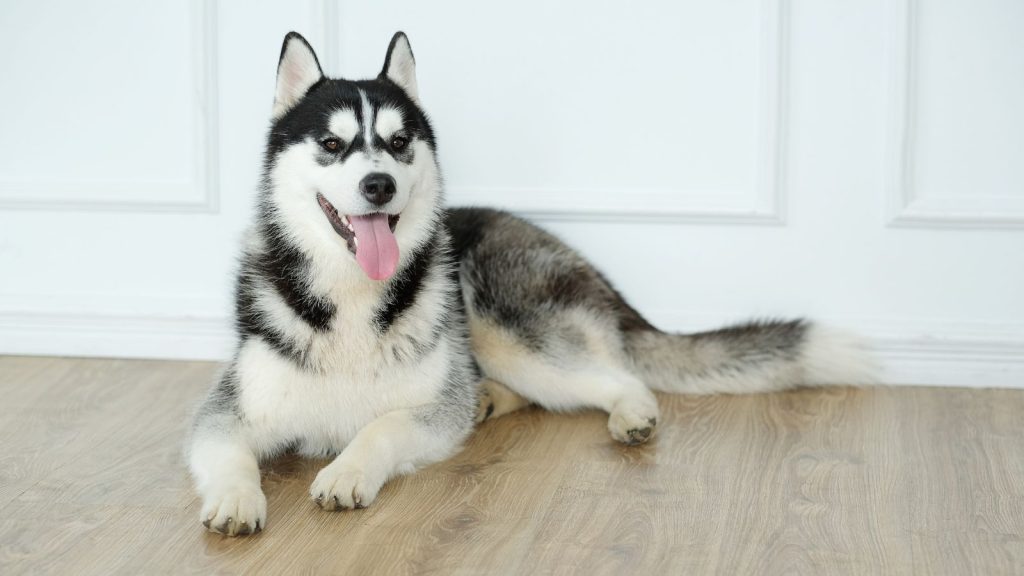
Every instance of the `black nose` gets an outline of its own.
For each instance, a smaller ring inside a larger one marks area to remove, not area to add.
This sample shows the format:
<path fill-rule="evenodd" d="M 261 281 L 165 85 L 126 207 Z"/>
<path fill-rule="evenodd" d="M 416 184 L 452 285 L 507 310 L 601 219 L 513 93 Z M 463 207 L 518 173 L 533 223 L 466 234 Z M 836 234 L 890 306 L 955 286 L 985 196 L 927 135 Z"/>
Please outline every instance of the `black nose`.
<path fill-rule="evenodd" d="M 396 191 L 396 183 L 393 177 L 384 173 L 370 173 L 360 183 L 360 191 L 364 197 L 372 203 L 378 206 L 384 205 L 392 199 Z"/>

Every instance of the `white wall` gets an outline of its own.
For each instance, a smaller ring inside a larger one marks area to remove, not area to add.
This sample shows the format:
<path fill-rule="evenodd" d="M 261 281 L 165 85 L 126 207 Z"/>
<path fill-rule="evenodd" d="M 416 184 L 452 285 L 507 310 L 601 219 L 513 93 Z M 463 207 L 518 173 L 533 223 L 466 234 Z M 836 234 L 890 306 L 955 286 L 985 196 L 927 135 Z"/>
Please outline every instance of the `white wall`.
<path fill-rule="evenodd" d="M 452 203 L 495 204 L 515 209 L 560 234 L 595 260 L 638 307 L 662 327 L 690 331 L 753 315 L 807 315 L 864 333 L 875 342 L 892 383 L 1024 386 L 1024 100 L 1024 3 L 1014 0 L 953 0 L 574 2 L 291 2 L 160 2 L 47 0 L 0 5 L 2 104 L 6 128 L 0 132 L 0 353 L 222 358 L 230 351 L 230 276 L 237 238 L 251 210 L 281 37 L 291 28 L 308 35 L 329 71 L 349 76 L 375 75 L 392 32 L 405 29 L 417 54 L 422 98 L 435 123 Z"/>

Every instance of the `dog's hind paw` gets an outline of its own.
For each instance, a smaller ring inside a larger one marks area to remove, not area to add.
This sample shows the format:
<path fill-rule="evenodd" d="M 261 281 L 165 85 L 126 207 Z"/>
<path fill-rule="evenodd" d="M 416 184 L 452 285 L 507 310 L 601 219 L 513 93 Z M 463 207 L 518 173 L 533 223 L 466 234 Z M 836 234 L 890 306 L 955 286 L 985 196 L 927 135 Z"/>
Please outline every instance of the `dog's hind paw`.
<path fill-rule="evenodd" d="M 491 379 L 485 379 L 480 384 L 480 401 L 476 420 L 477 424 L 488 419 L 495 418 L 523 408 L 530 405 L 530 402 L 504 385 Z"/>
<path fill-rule="evenodd" d="M 651 399 L 632 399 L 620 401 L 611 412 L 608 423 L 609 431 L 615 440 L 628 445 L 638 445 L 646 442 L 652 437 L 657 423 L 658 413 L 657 404 L 652 395 Z"/>
<path fill-rule="evenodd" d="M 480 385 L 478 409 L 475 420 L 477 423 L 481 423 L 489 418 L 493 414 L 495 407 L 494 402 L 487 387 L 483 385 Z"/>

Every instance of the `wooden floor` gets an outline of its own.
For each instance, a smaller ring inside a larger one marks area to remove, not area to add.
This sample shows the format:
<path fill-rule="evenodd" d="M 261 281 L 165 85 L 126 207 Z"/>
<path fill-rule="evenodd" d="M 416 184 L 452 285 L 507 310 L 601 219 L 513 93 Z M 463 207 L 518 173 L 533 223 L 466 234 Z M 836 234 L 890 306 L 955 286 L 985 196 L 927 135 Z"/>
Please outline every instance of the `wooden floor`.
<path fill-rule="evenodd" d="M 324 462 L 285 458 L 270 465 L 263 480 L 269 503 L 269 526 L 261 535 L 232 540 L 203 531 L 180 452 L 188 413 L 218 369 L 212 363 L 0 357 L 0 574 L 325 573 L 370 574 L 436 573 L 449 574 L 905 574 L 1024 574 L 1024 391 L 919 388 L 809 390 L 760 396 L 700 398 L 662 396 L 662 423 L 655 441 L 641 448 L 624 448 L 611 442 L 600 414 L 556 415 L 530 410 L 485 424 L 455 459 L 388 484 L 370 509 L 327 514 L 307 499 L 307 488 Z"/>

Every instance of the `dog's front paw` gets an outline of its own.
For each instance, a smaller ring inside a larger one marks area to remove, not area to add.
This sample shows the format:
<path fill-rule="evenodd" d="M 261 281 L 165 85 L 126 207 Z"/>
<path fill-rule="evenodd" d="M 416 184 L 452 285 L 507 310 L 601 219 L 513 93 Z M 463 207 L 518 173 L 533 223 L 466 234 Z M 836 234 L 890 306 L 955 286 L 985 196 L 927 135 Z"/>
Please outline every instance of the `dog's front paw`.
<path fill-rule="evenodd" d="M 266 526 L 267 508 L 266 499 L 259 487 L 239 486 L 232 486 L 212 490 L 204 498 L 200 517 L 203 524 L 208 530 L 229 536 L 237 536 L 258 533 Z"/>
<path fill-rule="evenodd" d="M 373 502 L 383 483 L 360 468 L 348 464 L 335 462 L 320 471 L 311 486 L 310 495 L 322 509 L 329 511 L 364 508 Z"/>

